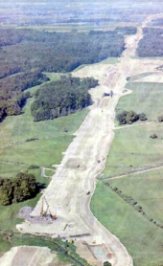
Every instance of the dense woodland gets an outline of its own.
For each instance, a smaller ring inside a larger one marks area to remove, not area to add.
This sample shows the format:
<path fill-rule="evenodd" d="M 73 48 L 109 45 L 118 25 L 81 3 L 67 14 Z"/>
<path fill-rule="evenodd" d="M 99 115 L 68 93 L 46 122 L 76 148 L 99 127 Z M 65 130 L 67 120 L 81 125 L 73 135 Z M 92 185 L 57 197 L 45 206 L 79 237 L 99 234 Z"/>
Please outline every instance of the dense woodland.
<path fill-rule="evenodd" d="M 80 79 L 78 78 L 73 78 L 70 76 L 62 76 L 60 80 L 53 82 L 48 83 L 38 90 L 35 95 L 35 100 L 31 107 L 32 114 L 34 118 L 34 121 L 38 121 L 52 119 L 62 116 L 64 116 L 74 112 L 77 110 L 84 108 L 92 103 L 91 97 L 88 91 L 90 88 L 94 88 L 98 85 L 98 81 L 91 78 Z"/>
<path fill-rule="evenodd" d="M 24 93 L 25 90 L 33 86 L 41 84 L 44 81 L 48 80 L 47 77 L 40 72 L 36 71 L 30 71 L 28 72 L 20 73 L 16 75 L 9 76 L 0 80 L 0 121 L 1 121 L 8 115 L 17 115 L 21 113 L 21 110 L 25 103 L 27 98 L 30 96 L 30 93 Z"/>
<path fill-rule="evenodd" d="M 46 76 L 42 74 L 43 71 L 52 72 L 70 72 L 82 64 L 93 63 L 98 62 L 108 57 L 119 57 L 124 49 L 124 34 L 135 34 L 135 28 L 131 27 L 124 28 L 118 28 L 113 31 L 104 32 L 102 31 L 78 32 L 49 32 L 25 29 L 0 29 L 0 122 L 8 115 L 19 115 L 30 93 L 24 93 L 25 90 L 35 85 L 37 85 L 47 80 Z M 37 101 L 34 103 L 32 111 L 36 120 L 41 120 L 41 117 L 57 117 L 56 113 L 52 115 L 41 114 L 37 107 L 39 100 L 37 95 Z M 60 106 L 60 113 L 68 113 L 67 107 Z M 91 102 L 85 90 L 85 102 L 87 100 L 87 105 Z M 80 98 L 81 90 L 84 95 L 84 90 L 82 91 L 77 84 L 77 89 L 75 93 L 79 93 Z M 66 91 L 65 87 L 63 90 L 58 91 L 58 95 L 61 92 Z M 42 90 L 40 94 L 42 98 L 44 91 Z M 80 108 L 82 104 L 75 102 Z M 79 108 L 70 108 L 71 111 Z M 66 88 L 69 90 L 70 86 Z"/>
<path fill-rule="evenodd" d="M 3 205 L 9 205 L 16 202 L 20 202 L 31 198 L 35 196 L 39 191 L 40 189 L 40 185 L 37 183 L 34 175 L 26 173 L 20 173 L 14 178 L 0 178 L 0 204 Z"/>
<path fill-rule="evenodd" d="M 145 28 L 144 31 L 144 35 L 143 39 L 139 42 L 139 46 L 137 52 L 140 57 L 156 57 L 163 56 L 163 29 L 159 28 Z"/>
<path fill-rule="evenodd" d="M 115 57 L 120 56 L 124 48 L 124 34 L 133 34 L 136 28 L 127 28 L 118 28 L 114 31 L 102 32 L 94 31 L 82 33 L 83 32 L 66 32 L 62 33 L 54 32 L 53 33 L 33 30 L 20 30 L 12 29 L 8 30 L 0 29 L 0 45 L 1 49 L 0 54 L 0 62 L 4 62 L 4 72 L 1 63 L 1 76 L 6 74 L 10 68 L 13 73 L 15 64 L 15 73 L 19 69 L 24 70 L 28 70 L 32 68 L 38 68 L 44 71 L 64 72 L 70 71 L 82 64 L 92 63 L 97 62 L 108 57 Z"/>
<path fill-rule="evenodd" d="M 162 28 L 163 22 L 163 18 L 157 18 L 159 19 L 155 19 L 150 22 L 150 25 L 153 26 L 161 26 Z"/>

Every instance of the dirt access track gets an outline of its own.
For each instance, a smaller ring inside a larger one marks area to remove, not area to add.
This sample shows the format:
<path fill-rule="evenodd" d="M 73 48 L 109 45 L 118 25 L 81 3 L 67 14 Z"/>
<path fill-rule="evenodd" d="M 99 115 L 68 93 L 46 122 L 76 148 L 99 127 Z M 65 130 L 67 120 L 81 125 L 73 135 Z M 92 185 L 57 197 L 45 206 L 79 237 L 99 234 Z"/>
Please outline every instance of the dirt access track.
<path fill-rule="evenodd" d="M 106 229 L 94 216 L 90 210 L 90 201 L 95 189 L 96 181 L 96 177 L 100 175 L 105 166 L 106 159 L 114 137 L 114 128 L 115 108 L 121 96 L 125 95 L 124 89 L 127 81 L 127 77 L 137 74 L 150 71 L 157 72 L 156 67 L 161 64 L 161 60 L 157 60 L 139 59 L 134 56 L 139 42 L 143 36 L 143 29 L 154 16 L 149 16 L 138 29 L 136 35 L 126 36 L 126 49 L 117 64 L 111 65 L 104 62 L 92 65 L 86 66 L 74 72 L 72 76 L 85 77 L 93 77 L 99 80 L 99 86 L 91 90 L 91 94 L 94 101 L 86 118 L 77 132 L 72 142 L 65 153 L 62 162 L 58 167 L 48 187 L 44 192 L 41 198 L 30 215 L 37 218 L 42 211 L 46 211 L 47 207 L 44 201 L 48 202 L 50 212 L 58 217 L 55 221 L 43 224 L 41 223 L 26 221 L 23 224 L 17 225 L 18 230 L 23 233 L 39 234 L 75 240 L 79 253 L 94 265 L 102 265 L 104 261 L 109 260 L 113 266 L 132 266 L 133 262 L 131 257 L 124 246 L 119 239 Z M 111 89 L 114 93 L 113 97 L 103 97 L 104 92 L 109 93 Z"/>

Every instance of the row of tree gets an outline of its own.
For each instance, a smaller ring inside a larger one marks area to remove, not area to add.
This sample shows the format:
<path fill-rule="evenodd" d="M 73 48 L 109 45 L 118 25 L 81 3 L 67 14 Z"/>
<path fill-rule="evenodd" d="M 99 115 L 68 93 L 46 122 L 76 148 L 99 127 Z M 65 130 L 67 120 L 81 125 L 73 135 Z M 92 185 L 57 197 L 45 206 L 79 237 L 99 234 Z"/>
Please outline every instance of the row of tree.
<path fill-rule="evenodd" d="M 31 107 L 31 111 L 34 118 L 34 121 L 38 121 L 52 119 L 62 116 L 64 116 L 74 112 L 77 110 L 84 108 L 88 106 L 92 103 L 91 97 L 88 91 L 90 88 L 94 88 L 98 85 L 98 81 L 91 78 L 79 79 L 81 78 L 74 78 L 70 76 L 62 76 L 60 80 L 53 82 L 48 83 L 38 90 L 35 95 L 35 99 Z"/>
<path fill-rule="evenodd" d="M 132 111 L 123 111 L 117 115 L 117 119 L 120 125 L 129 124 L 131 124 L 139 120 L 142 121 L 146 121 L 147 119 L 146 115 L 143 113 L 137 114 L 136 112 Z"/>

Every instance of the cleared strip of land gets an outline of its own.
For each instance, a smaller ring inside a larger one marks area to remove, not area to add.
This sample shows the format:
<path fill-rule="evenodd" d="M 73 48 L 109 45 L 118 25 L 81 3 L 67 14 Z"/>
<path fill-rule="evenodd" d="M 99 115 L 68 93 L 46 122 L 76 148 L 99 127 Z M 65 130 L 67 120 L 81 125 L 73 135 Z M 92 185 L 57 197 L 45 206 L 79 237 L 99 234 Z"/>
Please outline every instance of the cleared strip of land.
<path fill-rule="evenodd" d="M 36 218 L 40 216 L 43 204 L 43 198 L 46 198 L 51 213 L 58 218 L 50 224 L 41 224 L 35 223 L 33 224 L 28 221 L 17 227 L 22 232 L 36 233 L 43 234 L 47 234 L 53 237 L 59 236 L 69 239 L 74 239 L 77 243 L 82 241 L 88 245 L 96 259 L 97 265 L 101 265 L 104 261 L 109 260 L 115 266 L 129 266 L 133 265 L 132 259 L 123 245 L 117 238 L 103 227 L 90 211 L 90 201 L 95 189 L 96 178 L 104 169 L 107 155 L 111 146 L 114 135 L 114 128 L 115 108 L 125 88 L 127 77 L 135 73 L 135 68 L 138 67 L 137 74 L 141 73 L 139 68 L 140 62 L 138 59 L 134 59 L 136 49 L 139 42 L 143 36 L 143 28 L 149 20 L 149 17 L 138 30 L 137 35 L 126 37 L 126 49 L 119 63 L 113 66 L 105 64 L 98 64 L 85 67 L 74 73 L 75 76 L 92 76 L 99 79 L 100 84 L 98 88 L 92 90 L 92 96 L 94 100 L 94 104 L 86 118 L 76 134 L 76 136 L 71 144 L 68 148 L 62 161 L 51 181 L 43 196 L 38 203 L 31 215 Z M 110 92 L 111 88 L 114 92 L 113 98 L 107 97 L 103 97 L 104 92 Z M 141 65 L 145 68 L 146 61 Z M 149 67 L 153 69 L 153 64 Z"/>

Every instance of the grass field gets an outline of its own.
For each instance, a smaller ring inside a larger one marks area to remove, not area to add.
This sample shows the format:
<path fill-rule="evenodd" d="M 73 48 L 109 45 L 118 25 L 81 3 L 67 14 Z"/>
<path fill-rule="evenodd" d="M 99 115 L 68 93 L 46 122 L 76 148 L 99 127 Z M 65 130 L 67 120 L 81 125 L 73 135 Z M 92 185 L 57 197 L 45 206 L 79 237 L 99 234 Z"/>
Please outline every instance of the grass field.
<path fill-rule="evenodd" d="M 147 116 L 150 121 L 157 120 L 157 117 L 161 114 L 163 114 L 163 107 L 162 103 L 163 97 L 163 83 L 156 83 L 142 82 L 144 83 L 139 82 L 131 83 L 133 82 L 127 84 L 127 88 L 132 90 L 134 92 L 133 93 L 122 98 L 121 99 L 117 107 L 118 111 L 123 110 L 134 110 L 139 113 L 144 112 L 145 112 Z"/>
<path fill-rule="evenodd" d="M 41 177 L 40 166 L 48 167 L 52 167 L 52 165 L 60 163 L 63 156 L 63 153 L 71 142 L 73 138 L 73 133 L 77 130 L 84 119 L 88 111 L 87 109 L 83 110 L 71 115 L 53 120 L 38 122 L 33 122 L 30 110 L 30 106 L 33 100 L 32 97 L 27 103 L 24 109 L 24 114 L 17 116 L 7 117 L 0 126 L 0 176 L 5 177 L 13 177 L 20 171 L 28 170 L 36 175 L 38 181 L 46 184 L 50 181 L 46 178 Z M 0 253 L 10 249 L 11 243 L 3 237 L 3 233 L 11 230 L 15 230 L 15 226 L 20 220 L 16 217 L 20 208 L 27 205 L 34 206 L 38 200 L 39 196 L 31 200 L 5 207 L 0 206 Z M 50 79 L 54 80 L 58 79 L 58 74 L 49 74 Z M 40 86 L 30 88 L 30 92 L 34 93 Z"/>
<path fill-rule="evenodd" d="M 92 211 L 102 224 L 118 237 L 126 247 L 133 258 L 134 262 L 134 266 L 159 266 L 163 265 L 163 230 L 158 228 L 147 220 L 129 205 L 107 186 L 103 182 L 99 181 L 97 184 L 96 191 L 93 197 L 91 205 Z"/>
<path fill-rule="evenodd" d="M 163 164 L 163 124 L 157 122 L 157 117 L 163 113 L 163 84 L 155 83 L 133 83 L 129 82 L 126 87 L 134 91 L 133 93 L 122 98 L 117 107 L 117 112 L 124 110 L 133 110 L 139 113 L 144 112 L 148 118 L 148 123 L 136 123 L 133 125 L 120 128 L 115 131 L 115 138 L 108 157 L 105 170 L 97 184 L 96 191 L 92 199 L 91 207 L 93 212 L 98 219 L 102 223 L 113 233 L 120 239 L 132 256 L 134 260 L 134 266 L 159 266 L 163 265 L 163 229 L 159 228 L 140 213 L 120 195 L 112 190 L 108 184 L 121 190 L 123 195 L 133 198 L 143 209 L 148 216 L 156 221 L 163 226 L 163 198 L 162 194 L 163 176 L 163 168 L 159 170 L 151 171 L 147 173 L 134 175 L 133 173 L 123 178 L 111 180 L 103 178 L 127 174 L 135 170 L 143 169 L 158 166 Z M 158 139 L 151 139 L 150 135 L 154 133 L 158 134 Z"/>
<path fill-rule="evenodd" d="M 163 107 L 162 103 L 163 99 L 163 84 L 155 83 L 128 83 L 126 88 L 132 89 L 133 93 L 121 98 L 121 99 L 117 107 L 117 112 L 121 112 L 123 110 L 133 110 L 139 113 L 143 112 L 147 115 L 148 119 L 148 123 L 143 124 L 137 123 L 133 124 L 133 126 L 120 129 L 116 130 L 115 138 L 106 165 L 104 172 L 104 176 L 113 176 L 127 173 L 134 170 L 137 170 L 152 166 L 156 166 L 162 163 L 163 147 L 163 124 L 158 123 L 157 119 L 160 114 L 163 114 Z M 158 135 L 158 139 L 151 139 L 150 135 L 155 134 L 154 133 Z"/>
<path fill-rule="evenodd" d="M 124 194 L 128 196 L 132 196 L 143 208 L 148 215 L 152 218 L 163 224 L 163 195 L 162 191 L 163 177 L 163 168 L 161 169 L 156 171 L 156 170 L 146 173 L 137 175 L 132 175 L 124 178 L 120 180 L 121 179 L 114 180 L 110 180 L 109 183 L 115 187 L 118 187 Z"/>
<path fill-rule="evenodd" d="M 105 60 L 98 62 L 100 63 L 96 63 L 96 65 L 101 64 L 112 64 L 113 65 L 118 63 L 119 62 L 119 58 L 113 57 L 109 57 L 111 58 L 103 59 Z M 74 70 L 73 72 L 75 72 L 87 66 L 88 65 L 84 64 L 82 65 L 81 65 Z M 50 73 L 48 73 L 48 77 L 51 78 Z M 55 78 L 57 77 L 55 74 Z M 54 74 L 52 74 L 53 75 L 54 77 Z"/>
<path fill-rule="evenodd" d="M 103 173 L 103 177 L 110 177 L 130 173 L 128 172 L 144 169 L 146 168 L 158 166 L 163 163 L 162 159 L 163 155 L 163 139 L 162 141 L 163 133 L 163 124 L 158 124 L 152 124 L 132 126 L 117 130 L 113 144 L 110 151 L 109 158 L 106 163 L 106 167 Z M 150 135 L 154 133 L 158 134 L 158 139 L 150 139 Z"/>
<path fill-rule="evenodd" d="M 88 111 L 87 110 L 81 111 L 71 115 L 53 120 L 46 121 L 40 122 L 34 122 L 30 112 L 30 106 L 33 100 L 34 99 L 30 99 L 24 109 L 24 113 L 19 116 L 9 117 L 1 124 L 0 131 L 0 175 L 5 176 L 12 176 L 21 170 L 25 170 L 32 165 L 50 167 L 54 164 L 58 164 L 62 157 L 62 152 L 67 148 L 68 144 L 72 141 L 73 133 L 77 130 L 81 123 L 84 119 Z M 36 91 L 36 88 L 32 89 Z"/>

